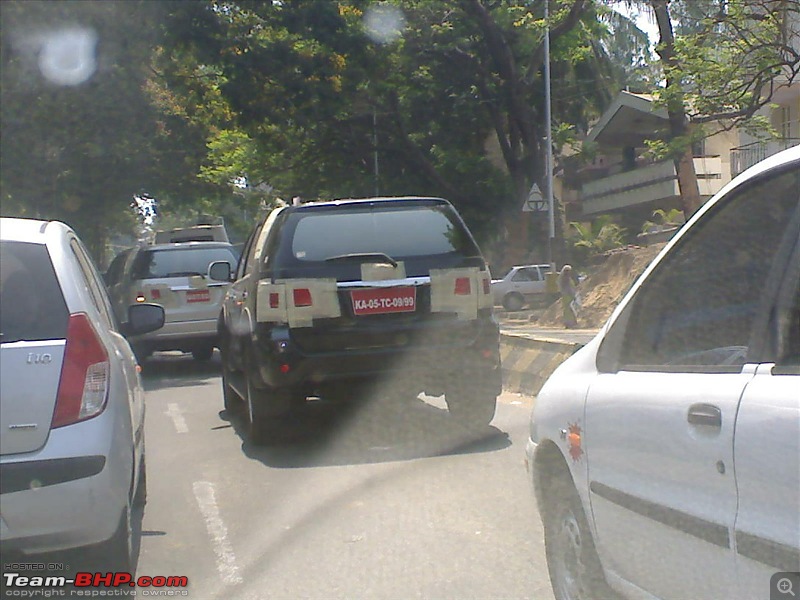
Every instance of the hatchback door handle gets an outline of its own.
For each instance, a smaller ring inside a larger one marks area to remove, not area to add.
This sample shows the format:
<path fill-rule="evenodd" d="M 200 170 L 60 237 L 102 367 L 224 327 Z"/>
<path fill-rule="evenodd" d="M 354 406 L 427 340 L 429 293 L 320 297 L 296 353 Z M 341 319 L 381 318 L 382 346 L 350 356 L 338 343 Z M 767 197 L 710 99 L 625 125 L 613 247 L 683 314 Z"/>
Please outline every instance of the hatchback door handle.
<path fill-rule="evenodd" d="M 687 417 L 687 419 L 690 424 L 710 427 L 721 428 L 722 420 L 721 410 L 716 406 L 709 404 L 700 403 L 690 406 Z"/>

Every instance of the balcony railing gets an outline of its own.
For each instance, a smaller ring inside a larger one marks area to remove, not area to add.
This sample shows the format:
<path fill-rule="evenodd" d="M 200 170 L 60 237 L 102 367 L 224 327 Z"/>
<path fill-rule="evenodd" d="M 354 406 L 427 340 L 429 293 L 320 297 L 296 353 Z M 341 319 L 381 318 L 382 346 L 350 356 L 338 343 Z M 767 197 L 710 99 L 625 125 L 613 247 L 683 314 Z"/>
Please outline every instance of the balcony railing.
<path fill-rule="evenodd" d="M 645 165 L 626 171 L 617 173 L 585 183 L 581 189 L 581 199 L 585 215 L 612 211 L 635 205 L 673 198 L 680 194 L 674 163 L 670 160 Z M 694 163 L 701 195 L 708 197 L 714 194 L 727 182 L 723 170 L 722 160 L 719 156 L 694 157 Z"/>
<path fill-rule="evenodd" d="M 783 139 L 755 142 L 732 149 L 730 155 L 730 159 L 732 176 L 735 176 L 764 159 L 781 151 L 800 144 L 800 138 L 783 138 Z"/>

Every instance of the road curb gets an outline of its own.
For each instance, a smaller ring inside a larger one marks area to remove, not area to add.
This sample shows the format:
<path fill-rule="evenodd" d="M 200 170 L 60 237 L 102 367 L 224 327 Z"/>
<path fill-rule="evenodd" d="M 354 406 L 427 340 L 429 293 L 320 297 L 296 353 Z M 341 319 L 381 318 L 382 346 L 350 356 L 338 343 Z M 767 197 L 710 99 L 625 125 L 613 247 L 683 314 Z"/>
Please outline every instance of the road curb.
<path fill-rule="evenodd" d="M 534 338 L 524 335 L 508 333 L 502 333 L 501 338 L 501 355 L 503 386 L 506 391 L 535 395 L 539 392 L 544 383 L 560 364 L 585 344 L 575 342 L 569 342 L 538 337 Z"/>

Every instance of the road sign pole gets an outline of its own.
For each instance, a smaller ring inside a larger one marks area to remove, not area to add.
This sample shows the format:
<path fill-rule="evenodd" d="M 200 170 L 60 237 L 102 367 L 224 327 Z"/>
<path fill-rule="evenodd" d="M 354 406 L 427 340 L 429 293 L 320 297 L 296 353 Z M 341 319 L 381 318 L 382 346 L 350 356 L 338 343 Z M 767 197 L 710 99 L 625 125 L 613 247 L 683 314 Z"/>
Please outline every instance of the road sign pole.
<path fill-rule="evenodd" d="M 549 0 L 544 1 L 544 14 L 546 26 L 546 33 L 544 43 L 544 67 L 545 89 L 545 112 L 546 134 L 546 160 L 545 164 L 546 182 L 546 192 L 548 207 L 549 232 L 547 248 L 547 259 L 551 266 L 551 270 L 555 272 L 555 265 L 553 255 L 553 249 L 555 234 L 553 185 L 553 172 L 551 103 L 550 47 Z"/>

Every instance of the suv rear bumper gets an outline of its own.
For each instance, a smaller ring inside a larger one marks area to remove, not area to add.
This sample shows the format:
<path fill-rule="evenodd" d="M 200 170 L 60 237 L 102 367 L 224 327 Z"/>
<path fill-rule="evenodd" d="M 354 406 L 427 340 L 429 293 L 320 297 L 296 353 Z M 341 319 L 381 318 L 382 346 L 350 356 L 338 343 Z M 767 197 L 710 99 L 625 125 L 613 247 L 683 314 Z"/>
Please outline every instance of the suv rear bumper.
<path fill-rule="evenodd" d="M 316 353 L 304 352 L 292 339 L 289 329 L 282 326 L 271 328 L 268 340 L 258 340 L 258 376 L 263 383 L 274 388 L 300 388 L 313 389 L 317 386 L 344 380 L 357 379 L 401 378 L 420 391 L 443 393 L 453 380 L 481 380 L 488 391 L 499 394 L 502 387 L 499 350 L 499 329 L 495 321 L 486 319 L 471 323 L 470 335 L 448 335 L 454 333 L 447 329 L 415 339 L 410 338 L 407 333 L 397 332 L 396 336 L 406 336 L 407 344 L 399 343 L 391 347 L 330 350 Z"/>
<path fill-rule="evenodd" d="M 211 320 L 187 321 L 166 323 L 162 328 L 152 333 L 131 338 L 131 343 L 140 346 L 145 346 L 151 350 L 183 350 L 210 344 L 216 346 L 218 337 L 217 332 L 217 319 Z"/>

